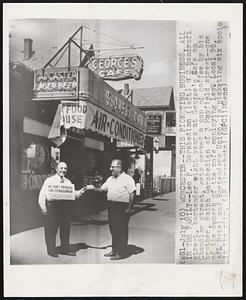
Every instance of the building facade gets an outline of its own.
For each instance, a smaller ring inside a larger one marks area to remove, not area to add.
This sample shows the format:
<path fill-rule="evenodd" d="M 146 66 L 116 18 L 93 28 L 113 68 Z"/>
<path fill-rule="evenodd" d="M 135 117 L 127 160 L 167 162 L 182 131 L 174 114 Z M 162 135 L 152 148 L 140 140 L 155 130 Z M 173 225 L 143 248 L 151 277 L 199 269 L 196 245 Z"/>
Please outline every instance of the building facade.
<path fill-rule="evenodd" d="M 54 54 L 51 49 L 46 49 L 44 53 L 34 48 L 32 39 L 24 39 L 24 51 L 17 50 L 10 55 L 10 192 L 10 230 L 12 234 L 37 227 L 42 226 L 42 217 L 38 202 L 39 191 L 45 179 L 55 172 L 55 165 L 60 161 L 65 161 L 68 165 L 68 172 L 67 177 L 75 184 L 75 188 L 79 189 L 87 184 L 93 184 L 98 185 L 110 175 L 109 168 L 112 158 L 117 157 L 123 159 L 123 168 L 126 172 L 131 164 L 130 154 L 125 147 L 117 146 L 117 141 L 133 145 L 139 151 L 152 152 L 152 137 L 146 137 L 146 125 L 144 113 L 133 105 L 124 97 L 86 67 L 43 67 L 45 62 Z M 73 220 L 78 220 L 85 216 L 105 208 L 106 201 L 105 195 L 88 191 L 78 200 L 74 200 L 73 211 Z"/>
<path fill-rule="evenodd" d="M 132 103 L 139 108 L 145 113 L 147 121 L 147 131 L 148 135 L 152 136 L 154 140 L 153 163 L 153 187 L 154 193 L 161 194 L 175 190 L 176 162 L 176 154 L 175 150 L 176 138 L 176 123 L 175 106 L 174 95 L 172 86 L 164 86 L 160 87 L 134 89 L 132 92 Z"/>

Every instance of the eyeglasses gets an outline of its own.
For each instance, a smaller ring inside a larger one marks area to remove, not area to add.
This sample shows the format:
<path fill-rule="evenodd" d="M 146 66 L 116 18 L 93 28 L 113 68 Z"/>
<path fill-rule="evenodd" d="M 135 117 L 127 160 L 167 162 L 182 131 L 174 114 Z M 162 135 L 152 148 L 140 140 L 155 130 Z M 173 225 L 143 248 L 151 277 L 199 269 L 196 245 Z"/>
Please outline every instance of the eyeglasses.
<path fill-rule="evenodd" d="M 110 168 L 119 168 L 119 166 L 110 166 Z"/>

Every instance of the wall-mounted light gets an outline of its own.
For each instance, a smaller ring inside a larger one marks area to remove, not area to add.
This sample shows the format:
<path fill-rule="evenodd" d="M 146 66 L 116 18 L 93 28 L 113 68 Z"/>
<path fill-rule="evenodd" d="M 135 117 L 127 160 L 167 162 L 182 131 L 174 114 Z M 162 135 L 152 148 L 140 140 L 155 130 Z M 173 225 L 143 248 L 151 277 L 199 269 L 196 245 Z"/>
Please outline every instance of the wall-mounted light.
<path fill-rule="evenodd" d="M 153 145 L 155 153 L 158 153 L 159 151 L 159 142 L 158 138 L 154 137 L 153 141 Z"/>

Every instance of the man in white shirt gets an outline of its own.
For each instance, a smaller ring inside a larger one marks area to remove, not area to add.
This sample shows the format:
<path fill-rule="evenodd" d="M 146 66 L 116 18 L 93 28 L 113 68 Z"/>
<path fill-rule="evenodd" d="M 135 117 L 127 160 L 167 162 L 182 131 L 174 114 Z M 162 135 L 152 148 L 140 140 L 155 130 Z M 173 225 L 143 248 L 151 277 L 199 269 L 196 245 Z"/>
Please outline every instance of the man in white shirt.
<path fill-rule="evenodd" d="M 70 251 L 69 248 L 70 224 L 71 220 L 70 221 L 71 216 L 70 205 L 71 200 L 58 200 L 48 199 L 48 186 L 60 185 L 62 183 L 70 185 L 72 184 L 70 180 L 65 177 L 67 170 L 67 166 L 65 162 L 60 162 L 57 166 L 56 170 L 56 174 L 46 179 L 40 191 L 38 201 L 43 214 L 45 218 L 44 223 L 45 242 L 46 242 L 48 256 L 49 255 L 53 257 L 58 257 L 58 253 L 56 249 L 56 235 L 59 227 L 60 229 L 61 251 L 58 252 L 65 255 L 75 256 L 77 254 Z M 79 198 L 83 193 L 85 189 L 80 189 L 82 190 L 75 191 L 75 198 Z"/>
<path fill-rule="evenodd" d="M 101 187 L 97 188 L 94 187 L 94 191 L 103 191 L 107 192 L 107 195 L 109 226 L 112 237 L 112 251 L 104 255 L 107 257 L 111 257 L 111 260 L 118 260 L 126 257 L 127 253 L 128 235 L 128 227 L 130 215 L 131 208 L 133 204 L 134 196 L 134 191 L 136 190 L 135 183 L 132 177 L 128 175 L 122 171 L 122 162 L 118 159 L 114 159 L 111 164 L 110 169 L 112 174 Z"/>

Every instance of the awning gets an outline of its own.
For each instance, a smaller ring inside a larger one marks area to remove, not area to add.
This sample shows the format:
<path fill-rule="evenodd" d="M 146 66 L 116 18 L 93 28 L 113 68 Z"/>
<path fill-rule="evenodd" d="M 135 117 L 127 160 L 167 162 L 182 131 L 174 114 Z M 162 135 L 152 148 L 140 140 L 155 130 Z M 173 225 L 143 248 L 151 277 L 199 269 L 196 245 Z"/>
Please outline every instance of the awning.
<path fill-rule="evenodd" d="M 47 137 L 49 134 L 51 127 L 50 125 L 49 125 L 25 116 L 23 122 L 23 132 L 39 136 Z"/>
<path fill-rule="evenodd" d="M 86 129 L 101 134 L 110 138 L 114 138 L 118 140 L 132 144 L 140 148 L 144 149 L 145 132 L 141 131 L 140 129 L 136 128 L 120 118 L 118 118 L 114 115 L 98 106 L 88 101 L 64 101 L 59 105 L 50 131 L 49 138 L 58 145 L 60 145 L 65 141 L 66 137 L 66 130 L 73 127 L 80 129 Z M 62 128 L 64 128 L 65 132 L 62 134 Z"/>

